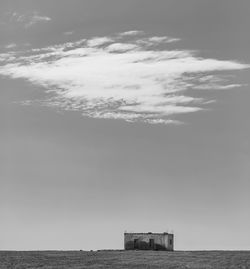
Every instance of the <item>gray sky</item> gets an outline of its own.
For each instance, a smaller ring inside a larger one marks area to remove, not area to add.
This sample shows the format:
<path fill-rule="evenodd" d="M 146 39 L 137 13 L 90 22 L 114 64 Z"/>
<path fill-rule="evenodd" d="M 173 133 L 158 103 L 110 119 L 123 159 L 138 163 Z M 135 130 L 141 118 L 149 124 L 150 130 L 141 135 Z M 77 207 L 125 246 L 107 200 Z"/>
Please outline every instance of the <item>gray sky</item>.
<path fill-rule="evenodd" d="M 250 169 L 249 81 L 250 5 L 248 0 L 150 0 L 33 1 L 0 1 L 0 95 L 0 150 L 0 212 L 1 216 L 0 249 L 82 249 L 123 248 L 123 234 L 124 230 L 138 232 L 151 232 L 175 231 L 175 249 L 250 249 L 249 181 Z"/>

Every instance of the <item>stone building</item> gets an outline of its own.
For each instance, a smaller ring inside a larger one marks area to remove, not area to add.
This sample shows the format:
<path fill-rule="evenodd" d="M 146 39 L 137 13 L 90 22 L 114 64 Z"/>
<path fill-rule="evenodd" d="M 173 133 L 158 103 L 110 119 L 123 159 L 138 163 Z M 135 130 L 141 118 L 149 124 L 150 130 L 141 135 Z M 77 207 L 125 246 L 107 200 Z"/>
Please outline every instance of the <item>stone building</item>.
<path fill-rule="evenodd" d="M 174 236 L 173 234 L 165 233 L 154 233 L 148 232 L 150 233 L 124 233 L 124 249 L 127 250 L 160 250 L 173 251 L 174 249 Z"/>

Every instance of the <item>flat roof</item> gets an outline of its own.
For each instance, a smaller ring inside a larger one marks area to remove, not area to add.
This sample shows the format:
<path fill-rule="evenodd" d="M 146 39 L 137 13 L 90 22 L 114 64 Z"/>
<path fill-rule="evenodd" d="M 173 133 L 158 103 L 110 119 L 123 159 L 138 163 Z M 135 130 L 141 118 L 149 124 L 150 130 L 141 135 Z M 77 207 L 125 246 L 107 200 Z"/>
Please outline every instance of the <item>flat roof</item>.
<path fill-rule="evenodd" d="M 140 234 L 145 235 L 149 234 L 158 235 L 163 235 L 167 234 L 174 235 L 166 232 L 160 233 L 146 232 L 148 233 L 138 232 L 126 232 L 123 234 Z"/>

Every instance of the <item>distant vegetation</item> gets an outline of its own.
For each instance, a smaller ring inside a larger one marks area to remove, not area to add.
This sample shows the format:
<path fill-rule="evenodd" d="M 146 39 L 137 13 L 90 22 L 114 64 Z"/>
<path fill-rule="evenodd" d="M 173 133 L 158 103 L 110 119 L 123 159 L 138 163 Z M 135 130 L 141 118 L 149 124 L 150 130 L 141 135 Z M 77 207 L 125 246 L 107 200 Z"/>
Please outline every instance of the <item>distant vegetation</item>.
<path fill-rule="evenodd" d="M 70 269 L 101 268 L 128 269 L 132 268 L 141 269 L 145 269 L 149 268 L 156 269 L 182 269 L 186 268 L 193 269 L 246 269 L 250 268 L 250 251 L 177 251 L 173 252 L 159 251 L 124 251 L 102 250 L 98 251 L 32 251 L 22 252 L 0 251 L 0 269 L 34 269 L 38 268 L 47 269 Z"/>

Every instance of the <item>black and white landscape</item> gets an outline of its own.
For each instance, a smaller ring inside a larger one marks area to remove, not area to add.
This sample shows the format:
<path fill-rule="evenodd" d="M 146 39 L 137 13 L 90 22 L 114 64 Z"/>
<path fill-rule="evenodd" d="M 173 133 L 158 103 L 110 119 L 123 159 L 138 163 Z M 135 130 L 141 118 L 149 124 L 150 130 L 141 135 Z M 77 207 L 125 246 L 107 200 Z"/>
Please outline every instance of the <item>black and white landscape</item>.
<path fill-rule="evenodd" d="M 250 268 L 250 194 L 250 105 L 249 77 L 250 73 L 250 2 L 246 0 L 129 0 L 0 0 L 0 217 L 0 268 L 72 268 Z M 132 234 L 128 252 L 124 248 L 124 232 Z M 157 246 L 157 235 L 168 240 Z M 160 246 L 174 252 L 154 251 Z M 141 241 L 148 250 L 141 250 Z"/>

